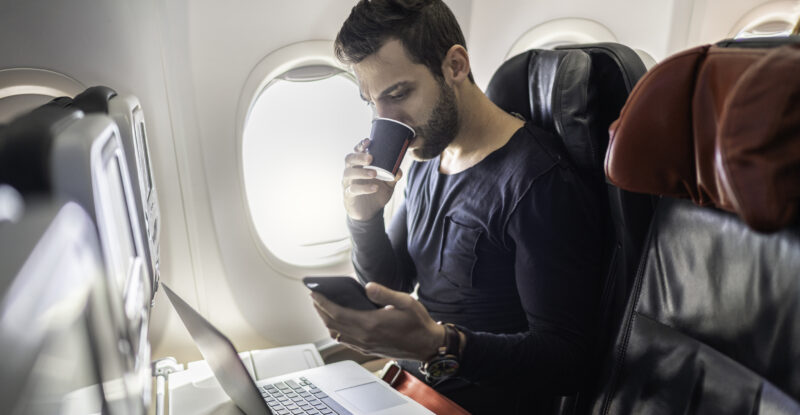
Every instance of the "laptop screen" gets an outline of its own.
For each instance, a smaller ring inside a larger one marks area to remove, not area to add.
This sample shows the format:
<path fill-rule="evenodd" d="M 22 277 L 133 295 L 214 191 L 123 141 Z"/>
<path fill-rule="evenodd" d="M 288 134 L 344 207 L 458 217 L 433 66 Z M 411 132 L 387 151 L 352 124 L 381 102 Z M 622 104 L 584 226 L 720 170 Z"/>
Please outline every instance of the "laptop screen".
<path fill-rule="evenodd" d="M 228 338 L 224 335 L 166 285 L 162 281 L 162 286 L 175 309 L 194 340 L 198 348 L 215 375 L 223 389 L 238 407 L 248 415 L 259 414 L 272 414 L 253 380 L 239 357 L 235 348 Z"/>

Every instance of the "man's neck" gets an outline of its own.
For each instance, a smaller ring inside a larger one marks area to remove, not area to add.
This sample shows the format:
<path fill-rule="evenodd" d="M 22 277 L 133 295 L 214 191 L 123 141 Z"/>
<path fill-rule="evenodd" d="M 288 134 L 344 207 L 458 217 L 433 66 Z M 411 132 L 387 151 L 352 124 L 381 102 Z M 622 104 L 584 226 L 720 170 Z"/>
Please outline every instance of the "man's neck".
<path fill-rule="evenodd" d="M 493 103 L 475 85 L 471 85 L 465 90 L 459 115 L 460 119 L 459 133 L 450 145 L 445 149 L 441 155 L 439 171 L 444 174 L 455 174 L 474 166 L 490 154 L 505 145 L 517 130 L 523 126 L 524 122 L 505 112 Z"/>

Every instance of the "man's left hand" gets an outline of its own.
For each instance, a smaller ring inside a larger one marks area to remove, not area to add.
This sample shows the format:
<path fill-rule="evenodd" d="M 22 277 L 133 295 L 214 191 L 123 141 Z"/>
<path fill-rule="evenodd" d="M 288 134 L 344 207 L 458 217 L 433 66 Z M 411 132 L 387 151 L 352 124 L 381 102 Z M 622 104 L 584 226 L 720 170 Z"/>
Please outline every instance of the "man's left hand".
<path fill-rule="evenodd" d="M 371 354 L 394 358 L 424 361 L 432 357 L 436 352 L 438 347 L 444 343 L 445 332 L 443 327 L 435 322 L 421 303 L 405 293 L 392 290 L 376 283 L 368 283 L 365 288 L 369 299 L 375 303 L 385 306 L 377 310 L 361 311 L 339 306 L 318 293 L 312 292 L 311 296 L 317 311 L 330 332 L 331 337 L 365 354 Z"/>

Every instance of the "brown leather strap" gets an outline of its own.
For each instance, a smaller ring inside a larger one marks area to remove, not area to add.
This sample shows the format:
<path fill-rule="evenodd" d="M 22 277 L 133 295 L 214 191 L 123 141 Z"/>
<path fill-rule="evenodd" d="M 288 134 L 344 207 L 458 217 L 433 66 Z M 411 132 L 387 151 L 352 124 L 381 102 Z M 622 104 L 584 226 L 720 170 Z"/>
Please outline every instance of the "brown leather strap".
<path fill-rule="evenodd" d="M 382 379 L 388 383 L 401 393 L 409 397 L 424 406 L 424 407 L 438 415 L 470 415 L 467 411 L 449 399 L 401 368 L 396 362 L 391 362 L 386 366 Z"/>

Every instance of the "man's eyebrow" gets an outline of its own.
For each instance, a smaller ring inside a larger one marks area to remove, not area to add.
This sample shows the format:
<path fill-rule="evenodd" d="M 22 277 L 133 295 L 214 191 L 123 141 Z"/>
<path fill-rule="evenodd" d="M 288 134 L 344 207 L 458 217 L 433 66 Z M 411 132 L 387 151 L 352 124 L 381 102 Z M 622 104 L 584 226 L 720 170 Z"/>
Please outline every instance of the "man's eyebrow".
<path fill-rule="evenodd" d="M 412 83 L 408 81 L 400 81 L 385 89 L 381 92 L 378 99 L 382 98 L 390 94 L 396 90 L 408 86 Z M 361 99 L 368 103 L 372 102 L 365 96 L 360 89 L 359 94 Z"/>

